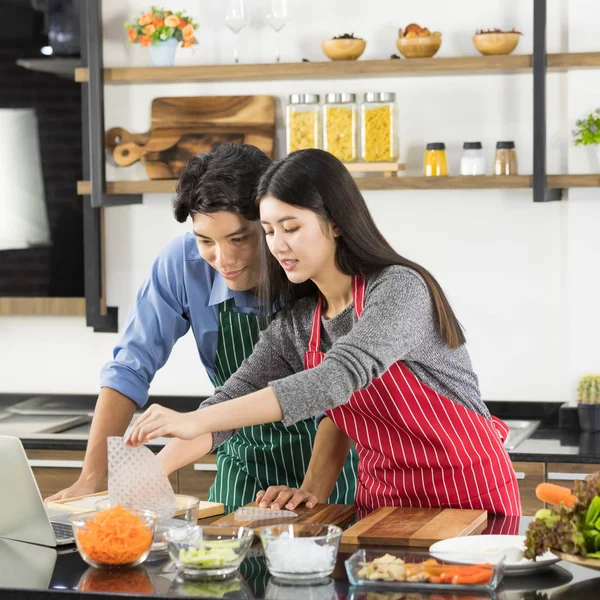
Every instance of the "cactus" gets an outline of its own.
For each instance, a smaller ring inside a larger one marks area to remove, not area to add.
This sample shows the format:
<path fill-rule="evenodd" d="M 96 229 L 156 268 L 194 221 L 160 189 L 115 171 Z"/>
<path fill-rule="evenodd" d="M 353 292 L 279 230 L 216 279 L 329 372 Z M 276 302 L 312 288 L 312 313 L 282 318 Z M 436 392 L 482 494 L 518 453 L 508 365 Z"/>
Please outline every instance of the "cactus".
<path fill-rule="evenodd" d="M 577 389 L 579 402 L 586 404 L 600 404 L 600 374 L 592 374 L 581 377 Z"/>

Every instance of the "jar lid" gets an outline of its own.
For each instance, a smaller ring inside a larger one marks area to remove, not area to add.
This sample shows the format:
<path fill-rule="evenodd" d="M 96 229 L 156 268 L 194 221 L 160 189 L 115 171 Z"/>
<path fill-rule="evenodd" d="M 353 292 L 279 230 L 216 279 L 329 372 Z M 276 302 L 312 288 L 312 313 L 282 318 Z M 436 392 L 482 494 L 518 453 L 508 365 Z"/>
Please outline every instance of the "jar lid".
<path fill-rule="evenodd" d="M 353 93 L 327 93 L 324 100 L 328 103 L 353 103 L 356 99 L 356 95 Z"/>
<path fill-rule="evenodd" d="M 368 92 L 364 94 L 364 102 L 391 102 L 395 101 L 395 93 L 389 92 Z"/>
<path fill-rule="evenodd" d="M 291 94 L 289 97 L 289 104 L 312 104 L 319 103 L 320 99 L 319 95 L 315 94 Z"/>
<path fill-rule="evenodd" d="M 496 145 L 496 149 L 514 149 L 515 147 L 514 141 L 498 141 Z"/>
<path fill-rule="evenodd" d="M 445 144 L 443 143 L 428 143 L 426 147 L 427 150 L 445 150 Z"/>
<path fill-rule="evenodd" d="M 463 147 L 463 149 L 468 150 L 477 150 L 482 149 L 482 145 L 481 142 L 464 142 Z"/>

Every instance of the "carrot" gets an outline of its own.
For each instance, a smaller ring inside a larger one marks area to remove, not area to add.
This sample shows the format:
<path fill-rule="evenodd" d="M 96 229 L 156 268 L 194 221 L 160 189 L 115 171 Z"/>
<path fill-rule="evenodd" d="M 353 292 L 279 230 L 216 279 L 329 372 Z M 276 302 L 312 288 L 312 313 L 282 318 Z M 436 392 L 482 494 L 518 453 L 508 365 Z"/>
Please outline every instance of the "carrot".
<path fill-rule="evenodd" d="M 475 573 L 468 575 L 455 575 L 452 579 L 452 584 L 459 585 L 472 585 L 489 583 L 492 578 L 492 572 L 488 570 L 481 570 L 477 573 Z"/>
<path fill-rule="evenodd" d="M 571 492 L 571 490 L 565 487 L 549 483 L 541 483 L 536 488 L 536 495 L 538 499 L 544 502 L 555 505 L 559 505 L 563 503 L 569 508 L 575 504 L 576 500 L 575 496 Z"/>
<path fill-rule="evenodd" d="M 96 562 L 109 565 L 123 565 L 137 560 L 151 545 L 153 536 L 142 519 L 121 506 L 121 505 L 99 512 L 96 516 L 89 519 L 84 527 L 77 531 L 77 541 L 87 556 Z"/>

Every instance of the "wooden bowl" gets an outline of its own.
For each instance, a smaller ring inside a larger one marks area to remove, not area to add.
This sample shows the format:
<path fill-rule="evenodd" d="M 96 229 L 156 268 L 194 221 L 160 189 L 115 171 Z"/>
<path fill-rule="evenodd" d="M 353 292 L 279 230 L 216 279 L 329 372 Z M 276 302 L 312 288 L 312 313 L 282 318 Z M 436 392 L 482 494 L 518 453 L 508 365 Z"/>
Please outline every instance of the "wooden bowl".
<path fill-rule="evenodd" d="M 360 39 L 329 39 L 321 42 L 322 49 L 328 58 L 332 60 L 356 60 L 362 55 L 366 47 L 366 40 Z"/>
<path fill-rule="evenodd" d="M 484 55 L 506 55 L 511 53 L 517 46 L 521 36 L 517 33 L 486 33 L 484 34 L 475 34 L 473 37 L 473 42 L 477 50 Z"/>
<path fill-rule="evenodd" d="M 405 58 L 426 58 L 433 57 L 440 48 L 442 40 L 440 36 L 427 36 L 425 37 L 401 37 L 396 40 L 396 44 L 399 51 Z"/>

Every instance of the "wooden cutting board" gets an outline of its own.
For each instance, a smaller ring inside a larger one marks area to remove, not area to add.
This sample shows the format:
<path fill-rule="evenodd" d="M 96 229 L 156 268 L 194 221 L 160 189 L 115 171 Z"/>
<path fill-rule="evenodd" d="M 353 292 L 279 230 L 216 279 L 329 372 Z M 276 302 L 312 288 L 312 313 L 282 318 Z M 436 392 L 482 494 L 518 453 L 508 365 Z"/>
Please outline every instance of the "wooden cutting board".
<path fill-rule="evenodd" d="M 253 528 L 257 533 L 260 528 L 265 526 L 281 524 L 312 523 L 317 523 L 337 525 L 343 528 L 355 519 L 355 510 L 353 505 L 333 504 L 319 504 L 314 507 L 309 509 L 304 506 L 298 507 L 293 511 L 297 513 L 299 517 L 288 517 L 276 519 L 267 519 L 259 521 L 245 521 L 235 520 L 235 514 L 232 513 L 214 521 L 212 524 L 236 526 L 244 526 Z M 245 506 L 252 507 L 257 507 L 257 503 L 251 503 Z"/>
<path fill-rule="evenodd" d="M 255 145 L 272 158 L 275 133 L 275 97 L 264 96 L 216 96 L 157 98 L 152 101 L 150 130 L 143 134 L 134 134 L 120 127 L 111 128 L 105 135 L 106 146 L 112 150 L 115 162 L 120 166 L 128 166 L 140 160 L 145 164 L 148 177 L 152 179 L 177 178 L 189 156 L 214 149 L 219 143 L 230 141 Z"/>
<path fill-rule="evenodd" d="M 108 497 L 108 492 L 107 491 L 55 501 L 45 504 L 49 508 L 66 512 L 81 513 L 96 510 L 95 503 Z M 224 513 L 224 505 L 221 503 L 201 501 L 199 503 L 198 519 L 219 515 Z M 187 496 L 176 494 L 175 498 L 177 506 L 175 517 L 183 515 L 189 500 Z"/>
<path fill-rule="evenodd" d="M 443 509 L 388 507 L 381 507 L 342 533 L 341 544 L 372 546 L 401 546 L 428 547 L 435 542 L 457 536 L 463 536 L 480 533 L 487 526 L 487 511 L 483 510 Z"/>

